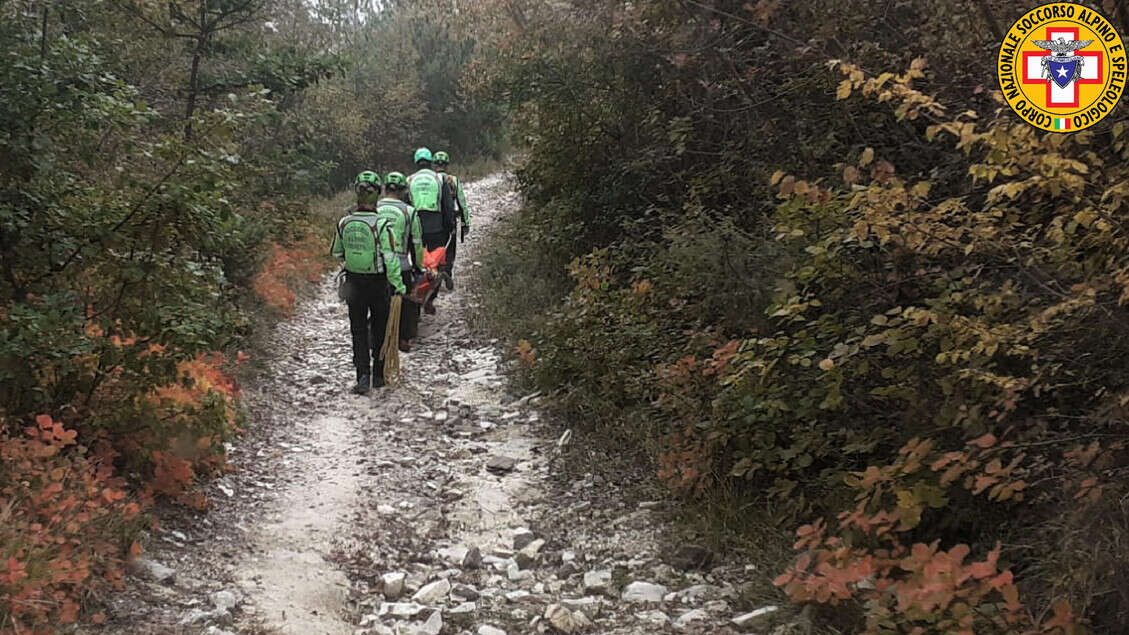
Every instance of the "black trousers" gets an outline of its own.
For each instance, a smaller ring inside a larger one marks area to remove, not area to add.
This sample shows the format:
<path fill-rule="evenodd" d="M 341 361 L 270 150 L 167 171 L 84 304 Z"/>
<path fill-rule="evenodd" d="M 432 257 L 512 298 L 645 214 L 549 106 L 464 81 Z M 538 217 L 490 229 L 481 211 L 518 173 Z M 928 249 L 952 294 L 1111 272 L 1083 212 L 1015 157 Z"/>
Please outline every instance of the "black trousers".
<path fill-rule="evenodd" d="M 390 287 L 384 274 L 365 274 L 347 273 L 347 283 L 349 287 L 348 303 L 353 352 L 353 360 L 358 379 L 363 375 L 373 375 L 375 381 L 382 376 L 383 366 L 379 357 L 387 324 L 390 308 Z"/>
<path fill-rule="evenodd" d="M 446 264 L 444 270 L 449 274 L 453 274 L 453 268 L 455 261 L 457 250 L 457 245 L 459 241 L 459 227 L 457 222 L 455 228 L 451 231 L 450 238 L 450 245 L 447 250 Z"/>

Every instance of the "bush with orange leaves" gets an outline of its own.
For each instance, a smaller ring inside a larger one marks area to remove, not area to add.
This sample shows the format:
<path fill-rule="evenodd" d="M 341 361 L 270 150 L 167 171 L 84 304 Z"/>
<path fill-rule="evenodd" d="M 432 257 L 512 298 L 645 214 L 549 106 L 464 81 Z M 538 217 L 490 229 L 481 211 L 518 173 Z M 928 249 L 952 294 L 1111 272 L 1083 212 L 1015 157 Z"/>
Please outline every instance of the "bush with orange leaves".
<path fill-rule="evenodd" d="M 239 430 L 239 386 L 228 370 L 248 359 L 241 351 L 230 363 L 220 352 L 202 353 L 189 357 L 151 339 L 123 331 L 117 323 L 105 328 L 89 320 L 83 333 L 94 345 L 89 352 L 66 360 L 68 370 L 80 377 L 83 390 L 67 408 L 68 426 L 42 414 L 19 435 L 20 419 L 0 418 L 0 623 L 23 632 L 47 632 L 57 625 L 75 622 L 91 596 L 104 586 L 122 588 L 126 555 L 141 553 L 134 536 L 144 522 L 143 511 L 160 495 L 200 509 L 209 502 L 192 488 L 200 477 L 217 473 L 226 468 L 223 442 Z M 292 310 L 299 287 L 319 278 L 326 265 L 319 239 L 310 235 L 287 249 L 271 242 L 271 256 L 255 280 L 254 291 L 269 306 L 284 313 Z M 128 485 L 119 475 L 129 473 L 139 474 L 142 481 Z M 106 616 L 98 611 L 90 619 L 100 623 Z"/>
<path fill-rule="evenodd" d="M 46 632 L 75 621 L 87 597 L 101 587 L 122 587 L 125 546 L 122 542 L 141 524 L 141 504 L 128 498 L 122 479 L 114 477 L 111 457 L 79 444 L 75 432 L 44 414 L 19 434 L 0 436 L 0 620 L 1 628 L 13 627 L 16 632 Z M 97 613 L 92 620 L 103 621 L 104 615 Z"/>
<path fill-rule="evenodd" d="M 79 407 L 72 406 L 66 424 L 43 414 L 21 430 L 20 420 L 0 418 L 0 622 L 19 631 L 46 632 L 56 625 L 74 622 L 90 597 L 104 586 L 121 588 L 127 548 L 135 555 L 141 551 L 133 537 L 145 521 L 142 513 L 159 494 L 202 509 L 208 502 L 191 488 L 199 475 L 217 472 L 225 466 L 222 442 L 237 430 L 239 389 L 220 353 L 202 354 L 183 362 L 168 358 L 166 349 L 133 336 L 109 335 L 92 328 L 86 335 L 107 340 L 109 351 L 130 351 L 126 358 L 159 367 L 171 363 L 176 381 L 145 390 L 137 375 L 118 368 L 104 374 Z M 141 482 L 128 484 L 119 476 L 126 473 L 140 474 Z M 78 359 L 72 363 L 97 367 L 99 360 Z M 100 357 L 103 370 L 113 356 Z M 97 622 L 105 618 L 97 611 L 91 618 Z M 234 363 L 247 359 L 241 352 Z"/>
<path fill-rule="evenodd" d="M 309 284 L 318 281 L 328 268 L 330 261 L 326 254 L 328 250 L 323 239 L 312 232 L 286 246 L 274 242 L 268 243 L 270 254 L 266 263 L 255 278 L 253 284 L 254 293 L 268 306 L 284 314 L 290 314 L 296 302 L 297 291 Z"/>
<path fill-rule="evenodd" d="M 232 376 L 223 370 L 224 358 L 217 352 L 178 363 L 179 383 L 161 387 L 138 401 L 140 411 L 149 414 L 149 424 L 136 435 L 120 440 L 121 447 L 132 451 L 135 458 L 149 466 L 151 476 L 143 493 L 146 498 L 159 494 L 175 497 L 198 508 L 206 506 L 206 500 L 198 493 L 185 497 L 198 474 L 212 474 L 221 471 L 225 465 L 222 442 L 238 430 L 239 413 L 238 408 L 239 387 Z"/>
<path fill-rule="evenodd" d="M 238 384 L 226 369 L 242 363 L 248 357 L 240 352 L 230 364 L 220 352 L 202 353 L 190 359 L 178 361 L 161 346 L 144 343 L 135 336 L 109 335 L 110 349 L 129 352 L 126 357 L 140 357 L 152 368 L 170 367 L 171 382 L 155 377 L 153 388 L 145 388 L 145 381 L 121 368 L 106 374 L 85 400 L 84 421 L 78 429 L 82 434 L 106 447 L 119 468 L 142 475 L 141 496 L 148 501 L 155 493 L 170 496 L 197 507 L 205 506 L 205 500 L 196 494 L 190 499 L 183 496 L 198 474 L 215 472 L 223 468 L 222 442 L 238 431 Z"/>

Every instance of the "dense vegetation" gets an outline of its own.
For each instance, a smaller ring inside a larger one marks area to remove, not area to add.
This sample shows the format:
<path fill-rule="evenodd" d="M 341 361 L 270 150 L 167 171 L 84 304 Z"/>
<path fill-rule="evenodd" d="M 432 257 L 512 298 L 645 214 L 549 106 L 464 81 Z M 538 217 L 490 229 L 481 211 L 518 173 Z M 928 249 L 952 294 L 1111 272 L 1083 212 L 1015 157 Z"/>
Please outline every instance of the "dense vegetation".
<path fill-rule="evenodd" d="M 313 194 L 338 192 L 361 168 L 404 169 L 417 143 L 446 147 L 459 162 L 498 153 L 498 107 L 466 98 L 458 86 L 462 68 L 476 45 L 441 4 L 401 3 L 363 9 L 354 3 L 241 0 L 69 0 L 65 2 L 18 0 L 0 3 L 0 296 L 0 628 L 37 632 L 75 620 L 86 607 L 95 622 L 105 618 L 91 602 L 103 585 L 122 585 L 122 565 L 155 495 L 202 507 L 208 502 L 187 490 L 195 479 L 223 467 L 223 442 L 238 426 L 237 387 L 230 374 L 258 324 L 293 305 L 296 288 L 324 271 L 325 229 L 310 209 Z"/>
<path fill-rule="evenodd" d="M 991 65 L 1002 28 L 1029 6 L 1008 2 L 643 1 L 630 3 L 593 1 L 528 6 L 494 61 L 485 89 L 508 95 L 529 157 L 517 175 L 529 208 L 507 230 L 510 242 L 487 272 L 496 324 L 513 336 L 529 382 L 556 393 L 561 411 L 575 422 L 653 450 L 657 474 L 678 494 L 695 498 L 731 491 L 796 531 L 797 560 L 774 581 L 793 601 L 817 605 L 826 622 L 844 632 L 1122 632 L 1129 615 L 1124 547 L 1128 384 L 1123 371 L 1129 347 L 1126 125 L 1120 112 L 1089 131 L 1067 136 L 1040 134 L 1000 106 Z M 1126 29 L 1123 2 L 1100 7 Z"/>
<path fill-rule="evenodd" d="M 797 539 L 794 565 L 771 572 L 780 595 L 813 607 L 824 623 L 843 632 L 1118 633 L 1129 620 L 1125 549 L 1129 324 L 1126 122 L 1120 111 L 1089 131 L 1065 136 L 1039 134 L 1012 115 L 997 98 L 992 63 L 1003 29 L 1027 4 L 990 1 L 732 0 L 425 0 L 384 2 L 221 0 L 0 1 L 0 439 L 0 623 L 26 632 L 81 618 L 99 621 L 98 588 L 123 584 L 121 569 L 155 496 L 205 506 L 190 485 L 223 465 L 223 441 L 238 430 L 238 387 L 230 375 L 257 326 L 291 307 L 301 282 L 321 275 L 324 238 L 312 197 L 338 192 L 359 169 L 404 169 L 412 146 L 444 147 L 460 162 L 500 155 L 503 119 L 523 160 L 517 176 L 528 207 L 508 225 L 485 273 L 493 324 L 513 337 L 526 381 L 552 391 L 563 416 L 652 453 L 656 474 L 676 495 L 757 510 Z M 1127 3 L 1113 0 L 1099 6 L 1126 32 Z"/>

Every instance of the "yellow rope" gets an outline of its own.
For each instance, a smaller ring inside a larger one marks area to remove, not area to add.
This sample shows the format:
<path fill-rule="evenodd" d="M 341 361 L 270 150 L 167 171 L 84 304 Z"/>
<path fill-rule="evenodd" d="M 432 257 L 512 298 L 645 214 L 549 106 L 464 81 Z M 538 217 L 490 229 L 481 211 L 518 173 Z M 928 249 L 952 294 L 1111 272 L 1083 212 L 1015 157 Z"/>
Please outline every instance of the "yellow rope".
<path fill-rule="evenodd" d="M 401 380 L 399 350 L 398 346 L 399 342 L 400 324 L 402 302 L 402 296 L 398 294 L 392 298 L 385 336 L 380 355 L 384 362 L 383 369 L 384 379 L 387 385 L 397 385 Z"/>

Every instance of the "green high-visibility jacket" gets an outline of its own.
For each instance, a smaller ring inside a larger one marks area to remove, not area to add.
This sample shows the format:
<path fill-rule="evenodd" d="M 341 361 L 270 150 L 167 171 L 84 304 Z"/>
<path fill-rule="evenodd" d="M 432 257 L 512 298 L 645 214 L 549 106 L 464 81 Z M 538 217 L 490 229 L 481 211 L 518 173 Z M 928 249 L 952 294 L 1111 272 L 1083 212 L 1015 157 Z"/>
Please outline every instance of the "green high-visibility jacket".
<path fill-rule="evenodd" d="M 439 177 L 448 179 L 451 186 L 461 216 L 462 222 L 466 227 L 470 228 L 470 211 L 466 201 L 465 195 L 461 186 L 461 182 L 457 176 L 443 172 L 439 172 Z"/>
<path fill-rule="evenodd" d="M 391 244 L 391 250 L 395 255 L 401 272 L 410 271 L 413 267 L 422 269 L 423 253 L 422 230 L 419 218 L 414 208 L 394 198 L 384 198 L 377 203 L 377 212 L 382 233 L 388 234 Z M 399 283 L 392 282 L 393 286 L 402 293 L 407 292 L 401 276 Z"/>
<path fill-rule="evenodd" d="M 393 234 L 388 221 L 381 218 L 376 210 L 353 208 L 338 222 L 330 254 L 342 259 L 346 271 L 359 274 L 385 274 L 390 284 L 403 294 L 404 288 L 401 272 L 400 260 L 394 248 Z"/>
<path fill-rule="evenodd" d="M 421 212 L 440 212 L 440 182 L 437 173 L 430 169 L 425 168 L 414 173 L 407 178 L 409 192 L 413 206 Z"/>

